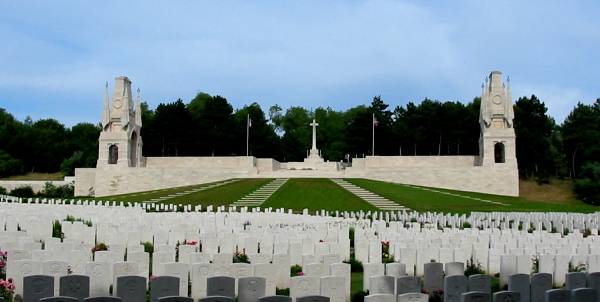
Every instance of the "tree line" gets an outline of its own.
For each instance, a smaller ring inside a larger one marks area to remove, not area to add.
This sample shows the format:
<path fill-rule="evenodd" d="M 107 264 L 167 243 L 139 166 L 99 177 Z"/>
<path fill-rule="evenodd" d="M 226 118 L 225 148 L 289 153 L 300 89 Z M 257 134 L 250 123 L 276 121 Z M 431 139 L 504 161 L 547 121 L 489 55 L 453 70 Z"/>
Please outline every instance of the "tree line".
<path fill-rule="evenodd" d="M 341 161 L 348 155 L 352 158 L 371 155 L 394 156 L 426 156 L 479 155 L 479 116 L 480 98 L 475 98 L 467 104 L 426 99 L 419 103 L 410 102 L 403 106 L 390 107 L 380 96 L 374 96 L 369 105 L 361 105 L 342 111 L 320 107 L 312 110 L 296 105 L 285 110 L 274 104 L 265 112 L 257 102 L 235 110 L 225 97 L 199 92 L 188 104 L 180 99 L 170 103 L 162 103 L 152 110 L 146 103 L 142 103 L 142 123 L 143 155 L 148 157 L 173 156 L 251 156 L 262 158 L 273 158 L 282 162 L 303 160 L 312 145 L 312 129 L 309 125 L 314 118 L 319 125 L 317 129 L 317 148 L 321 150 L 324 160 Z M 550 175 L 580 179 L 577 186 L 580 197 L 589 203 L 600 203 L 600 99 L 590 105 L 578 103 L 560 126 L 548 115 L 546 104 L 534 96 L 520 98 L 514 103 L 517 158 L 520 174 L 524 177 L 546 180 Z M 94 167 L 98 154 L 99 125 L 80 123 L 69 129 L 54 119 L 42 119 L 34 122 L 28 117 L 22 123 L 5 110 L 0 108 L 0 177 L 29 172 L 62 172 L 71 176 L 75 167 Z M 377 122 L 373 132 L 374 118 Z"/>

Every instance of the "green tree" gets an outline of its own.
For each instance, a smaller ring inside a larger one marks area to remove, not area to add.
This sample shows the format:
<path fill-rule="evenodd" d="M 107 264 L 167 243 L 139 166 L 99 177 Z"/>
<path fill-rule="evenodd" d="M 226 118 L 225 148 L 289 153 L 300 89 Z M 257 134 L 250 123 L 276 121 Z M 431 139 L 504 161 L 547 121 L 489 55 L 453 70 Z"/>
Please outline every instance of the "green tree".
<path fill-rule="evenodd" d="M 172 103 L 164 104 L 159 104 L 154 112 L 154 116 L 150 120 L 142 121 L 144 125 L 143 130 L 144 150 L 143 148 L 144 156 L 188 156 L 193 154 L 194 147 L 192 133 L 194 125 L 190 114 L 182 100 L 180 99 Z"/>
<path fill-rule="evenodd" d="M 524 97 L 519 98 L 514 106 L 515 117 L 514 121 L 516 138 L 516 154 L 520 173 L 530 175 L 553 172 L 554 166 L 550 156 L 551 144 L 551 140 L 555 123 L 546 113 L 547 109 L 544 103 L 539 100 L 534 94 L 530 98 Z"/>
<path fill-rule="evenodd" d="M 373 122 L 372 111 L 364 105 L 360 105 L 350 109 L 345 112 L 347 129 L 347 143 L 351 157 L 363 157 L 367 155 L 371 155 L 372 143 L 372 132 Z"/>
<path fill-rule="evenodd" d="M 586 203 L 594 205 L 600 205 L 600 162 L 587 162 L 582 166 L 581 173 L 581 179 L 576 180 L 575 192 L 579 199 L 580 199 Z"/>
<path fill-rule="evenodd" d="M 6 177 L 14 175 L 19 175 L 24 173 L 24 166 L 21 160 L 14 158 L 4 150 L 0 150 L 0 177 Z"/>
<path fill-rule="evenodd" d="M 312 122 L 313 114 L 306 109 L 301 107 L 290 107 L 281 119 L 281 126 L 284 132 L 284 133 L 281 139 L 282 145 L 283 161 L 302 161 L 307 155 L 307 150 L 311 149 L 312 145 L 312 128 L 308 125 Z"/>
<path fill-rule="evenodd" d="M 54 119 L 41 119 L 33 123 L 32 128 L 33 132 L 32 135 L 34 138 L 30 146 L 34 154 L 30 159 L 31 171 L 44 172 L 55 172 L 60 170 L 60 164 L 62 163 L 63 159 L 71 155 L 68 149 L 64 147 L 68 132 L 64 125 Z"/>
<path fill-rule="evenodd" d="M 562 136 L 564 147 L 564 151 L 570 172 L 568 173 L 573 177 L 577 177 L 584 162 L 593 162 L 600 161 L 600 98 L 593 105 L 586 105 L 579 102 L 567 117 L 561 127 Z"/>
<path fill-rule="evenodd" d="M 200 113 L 198 126 L 201 139 L 198 141 L 199 145 L 200 155 L 207 156 L 221 156 L 236 155 L 236 150 L 239 150 L 238 142 L 235 142 L 235 136 L 231 130 L 234 124 L 233 113 L 233 108 L 228 102 L 226 98 L 216 95 L 204 103 L 204 108 Z"/>
<path fill-rule="evenodd" d="M 279 146 L 279 138 L 272 127 L 269 125 L 264 112 L 258 103 L 253 103 L 235 111 L 234 119 L 235 120 L 237 139 L 234 140 L 239 143 L 236 150 L 238 155 L 246 155 L 246 142 L 249 137 L 249 155 L 260 158 L 276 158 L 280 155 L 278 154 Z M 247 127 L 248 117 L 249 116 L 251 123 L 250 127 Z"/>
<path fill-rule="evenodd" d="M 317 131 L 317 147 L 321 150 L 323 158 L 326 160 L 335 161 L 341 161 L 349 151 L 346 143 L 347 135 L 344 114 L 341 112 L 336 111 L 329 107 L 325 109 L 320 107 L 315 110 L 314 115 L 316 120 L 319 124 Z"/>

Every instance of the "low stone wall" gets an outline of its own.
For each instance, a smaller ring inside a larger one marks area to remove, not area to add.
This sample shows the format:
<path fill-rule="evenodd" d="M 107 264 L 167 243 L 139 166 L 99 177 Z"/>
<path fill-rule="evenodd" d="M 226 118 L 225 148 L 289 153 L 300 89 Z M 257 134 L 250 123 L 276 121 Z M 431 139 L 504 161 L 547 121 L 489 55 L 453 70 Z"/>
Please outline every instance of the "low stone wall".
<path fill-rule="evenodd" d="M 337 162 L 288 162 L 287 165 L 287 169 L 290 170 L 308 170 L 329 171 L 338 171 L 339 169 L 339 163 Z"/>
<path fill-rule="evenodd" d="M 257 161 L 257 165 L 258 171 L 276 171 L 280 169 L 282 164 L 278 161 L 273 159 L 267 158 L 258 158 Z"/>
<path fill-rule="evenodd" d="M 356 158 L 352 159 L 352 164 L 354 168 L 392 168 L 396 167 L 405 168 L 414 168 L 418 167 L 425 168 L 456 168 L 473 167 L 479 163 L 479 156 L 369 156 L 365 158 Z"/>
<path fill-rule="evenodd" d="M 257 173 L 256 168 L 181 168 L 177 167 L 173 168 L 154 168 L 150 167 L 138 168 L 122 168 L 111 167 L 104 169 L 96 169 L 94 177 L 94 185 L 93 190 L 96 197 L 122 194 L 184 186 L 220 181 L 235 178 L 246 178 Z M 87 195 L 90 190 L 89 187 L 79 185 L 79 174 L 78 176 L 75 190 L 76 194 Z M 89 186 L 90 180 L 88 179 L 81 182 Z M 87 172 L 85 177 L 90 177 Z"/>
<path fill-rule="evenodd" d="M 413 185 L 432 187 L 456 190 L 511 196 L 519 196 L 518 170 L 508 165 L 504 166 L 499 165 L 492 167 L 476 166 L 461 168 L 427 168 L 429 169 L 415 168 L 385 169 L 384 168 L 370 169 L 363 169 L 347 168 L 344 177 L 349 178 L 362 178 Z"/>
<path fill-rule="evenodd" d="M 253 157 L 218 157 L 148 158 L 147 167 L 135 168 L 126 168 L 110 166 L 99 169 L 76 169 L 75 195 L 89 195 L 92 191 L 96 197 L 199 184 L 235 178 L 252 178 L 256 177 L 275 178 L 305 177 L 326 178 L 363 178 L 398 183 L 510 196 L 519 196 L 518 170 L 515 163 L 493 163 L 482 166 L 475 165 L 479 160 L 477 156 L 376 156 L 372 157 L 353 159 L 353 166 L 340 170 L 340 162 L 297 162 L 281 163 L 272 159 L 257 159 Z"/>
<path fill-rule="evenodd" d="M 158 167 L 163 168 L 173 168 L 177 167 L 188 168 L 242 168 L 240 167 L 248 168 L 257 167 L 257 159 L 254 157 L 242 157 L 236 156 L 238 157 L 149 157 L 145 158 L 146 167 L 154 168 Z"/>

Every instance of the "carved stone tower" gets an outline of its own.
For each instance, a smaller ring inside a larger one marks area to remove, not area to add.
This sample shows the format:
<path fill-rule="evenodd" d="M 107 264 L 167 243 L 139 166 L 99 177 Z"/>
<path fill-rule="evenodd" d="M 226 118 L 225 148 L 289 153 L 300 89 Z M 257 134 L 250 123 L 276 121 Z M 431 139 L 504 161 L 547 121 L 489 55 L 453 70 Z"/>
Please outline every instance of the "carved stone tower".
<path fill-rule="evenodd" d="M 141 113 L 140 93 L 138 88 L 137 99 L 134 109 L 134 102 L 132 97 L 131 82 L 127 77 L 116 77 L 114 92 L 111 103 L 109 102 L 108 91 L 108 83 L 106 84 L 103 113 L 102 116 L 102 131 L 99 138 L 99 154 L 97 164 L 97 168 L 110 166 L 127 167 L 137 167 L 142 166 L 142 140 L 140 135 L 140 131 L 142 126 Z"/>
<path fill-rule="evenodd" d="M 486 82 L 482 87 L 482 91 L 480 111 L 480 125 L 481 129 L 480 144 L 480 164 L 484 166 L 503 164 L 512 168 L 517 168 L 515 142 L 515 134 L 513 121 L 514 115 L 510 85 L 510 79 L 507 79 L 507 87 L 502 81 L 502 73 L 498 71 L 492 71 Z"/>

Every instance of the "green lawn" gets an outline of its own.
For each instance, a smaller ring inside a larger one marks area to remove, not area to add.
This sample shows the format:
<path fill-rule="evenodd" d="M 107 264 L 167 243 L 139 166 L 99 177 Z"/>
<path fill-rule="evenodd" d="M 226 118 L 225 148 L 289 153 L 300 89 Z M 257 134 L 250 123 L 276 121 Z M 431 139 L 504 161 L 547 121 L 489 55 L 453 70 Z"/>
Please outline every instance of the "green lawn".
<path fill-rule="evenodd" d="M 518 197 L 511 197 L 477 193 L 419 187 L 362 179 L 345 179 L 350 183 L 380 195 L 418 212 L 469 213 L 475 211 L 485 212 L 496 211 L 535 212 L 575 212 L 588 213 L 595 212 L 598 208 L 576 200 L 562 201 L 536 201 Z M 269 207 L 290 209 L 297 213 L 307 208 L 311 213 L 321 210 L 333 211 L 376 211 L 377 208 L 339 186 L 329 179 L 313 179 L 298 178 L 290 179 L 278 190 L 262 204 L 261 208 Z M 272 181 L 273 179 L 250 178 L 238 180 L 228 184 L 168 199 L 163 203 L 201 205 L 205 208 L 209 205 L 218 206 L 231 204 Z M 172 195 L 178 193 L 209 186 L 209 184 L 198 185 L 98 198 L 102 200 L 111 200 L 129 202 L 140 202 L 163 196 Z"/>
<path fill-rule="evenodd" d="M 315 212 L 320 210 L 333 211 L 339 210 L 340 211 L 373 211 L 378 209 L 362 199 L 339 186 L 329 179 L 313 179 L 297 178 L 295 179 L 290 179 L 268 199 L 263 203 L 262 207 L 284 208 L 293 210 L 299 212 L 306 208 L 311 212 Z"/>
<path fill-rule="evenodd" d="M 173 204 L 180 204 L 203 205 L 203 207 L 210 205 L 218 206 L 230 204 L 249 194 L 273 180 L 274 179 L 240 179 L 234 182 L 208 189 L 167 199 L 162 203 Z M 130 202 L 143 202 L 156 198 L 175 194 L 209 186 L 210 185 L 221 182 L 189 186 L 135 193 L 102 197 L 97 199 Z"/>
<path fill-rule="evenodd" d="M 201 191 L 172 199 L 165 200 L 164 202 L 170 204 L 190 204 L 194 206 L 198 205 L 202 205 L 204 209 L 208 205 L 218 206 L 231 204 L 237 201 L 243 197 L 253 192 L 272 181 L 274 180 L 272 179 L 252 178 L 254 179 L 244 179 L 224 185 Z"/>
<path fill-rule="evenodd" d="M 419 212 L 427 212 L 425 211 L 452 213 L 468 213 L 476 211 L 486 212 L 495 211 L 528 212 L 574 212 L 591 213 L 596 212 L 599 208 L 576 201 L 557 202 L 557 201 L 547 202 L 530 200 L 518 197 L 512 197 L 469 192 L 410 186 L 364 179 L 344 179 L 355 185 L 376 193 L 380 195 Z"/>

